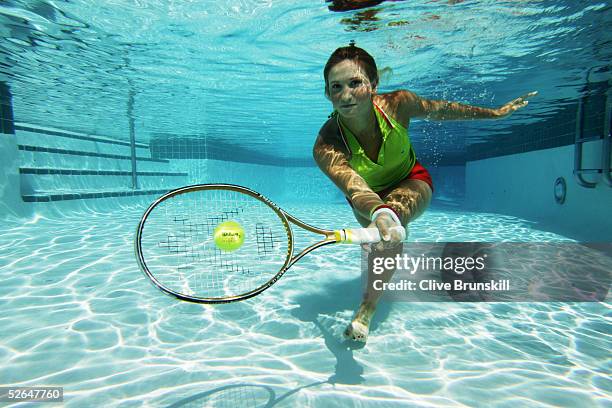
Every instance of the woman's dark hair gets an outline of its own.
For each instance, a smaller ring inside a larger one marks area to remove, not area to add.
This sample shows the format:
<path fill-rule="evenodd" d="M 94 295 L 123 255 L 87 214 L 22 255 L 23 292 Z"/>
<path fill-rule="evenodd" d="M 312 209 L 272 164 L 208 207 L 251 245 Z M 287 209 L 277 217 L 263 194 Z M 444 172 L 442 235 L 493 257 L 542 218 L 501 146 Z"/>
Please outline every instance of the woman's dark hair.
<path fill-rule="evenodd" d="M 364 70 L 373 87 L 377 86 L 379 80 L 377 67 L 373 57 L 363 49 L 356 46 L 352 43 L 348 46 L 339 48 L 334 51 L 329 58 L 324 68 L 325 90 L 325 94 L 328 95 L 329 84 L 328 81 L 329 72 L 332 68 L 332 67 L 346 59 L 354 61 L 357 64 Z"/>

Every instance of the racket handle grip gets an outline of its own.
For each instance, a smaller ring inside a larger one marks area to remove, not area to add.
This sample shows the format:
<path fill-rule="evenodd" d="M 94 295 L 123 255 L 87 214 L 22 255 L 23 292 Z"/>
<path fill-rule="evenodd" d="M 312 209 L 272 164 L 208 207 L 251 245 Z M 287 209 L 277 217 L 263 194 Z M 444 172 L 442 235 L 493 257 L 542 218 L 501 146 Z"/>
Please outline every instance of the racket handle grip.
<path fill-rule="evenodd" d="M 336 238 L 338 239 L 339 243 L 348 244 L 376 243 L 381 241 L 380 233 L 377 228 L 362 228 L 360 229 L 347 229 L 336 231 Z M 406 233 L 404 227 L 400 226 L 390 228 L 391 231 L 397 230 L 400 233 L 402 242 L 406 237 Z"/>

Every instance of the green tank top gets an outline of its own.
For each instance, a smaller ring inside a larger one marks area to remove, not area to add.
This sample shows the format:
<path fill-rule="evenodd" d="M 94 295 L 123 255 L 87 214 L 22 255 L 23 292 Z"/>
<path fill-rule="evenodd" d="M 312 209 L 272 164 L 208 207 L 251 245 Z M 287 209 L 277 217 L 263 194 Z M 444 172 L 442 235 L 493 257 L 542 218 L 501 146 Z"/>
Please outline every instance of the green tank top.
<path fill-rule="evenodd" d="M 390 187 L 407 177 L 416 162 L 416 154 L 411 144 L 407 129 L 384 112 L 378 105 L 374 104 L 374 110 L 382 135 L 382 141 L 376 162 L 372 161 L 367 155 L 357 139 L 347 127 L 341 121 L 336 111 L 331 115 L 337 119 L 338 126 L 350 152 L 349 164 L 367 183 L 373 191 L 378 192 Z"/>

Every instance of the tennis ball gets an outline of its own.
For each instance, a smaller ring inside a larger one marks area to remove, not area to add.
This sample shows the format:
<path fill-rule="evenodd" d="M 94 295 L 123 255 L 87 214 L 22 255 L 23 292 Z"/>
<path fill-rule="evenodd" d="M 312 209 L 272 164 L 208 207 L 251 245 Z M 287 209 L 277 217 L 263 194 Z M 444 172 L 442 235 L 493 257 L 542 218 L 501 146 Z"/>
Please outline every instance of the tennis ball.
<path fill-rule="evenodd" d="M 234 221 L 226 221 L 217 225 L 214 231 L 214 242 L 218 248 L 224 251 L 234 251 L 240 248 L 244 242 L 244 230 L 238 222 Z"/>

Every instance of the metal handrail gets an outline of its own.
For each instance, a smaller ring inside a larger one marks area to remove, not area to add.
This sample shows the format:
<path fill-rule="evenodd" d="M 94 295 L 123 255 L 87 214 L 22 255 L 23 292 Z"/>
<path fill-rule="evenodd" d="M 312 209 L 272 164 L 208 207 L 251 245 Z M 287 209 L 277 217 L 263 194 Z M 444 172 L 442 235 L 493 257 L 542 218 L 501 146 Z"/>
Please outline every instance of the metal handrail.
<path fill-rule="evenodd" d="M 573 173 L 578 183 L 582 186 L 588 188 L 594 188 L 599 183 L 586 181 L 583 177 L 583 173 L 602 173 L 601 169 L 582 169 L 582 149 L 584 142 L 602 139 L 601 137 L 593 138 L 583 138 L 584 111 L 583 107 L 585 96 L 582 96 L 578 101 L 577 115 L 576 120 L 575 145 L 574 156 L 574 168 Z"/>

